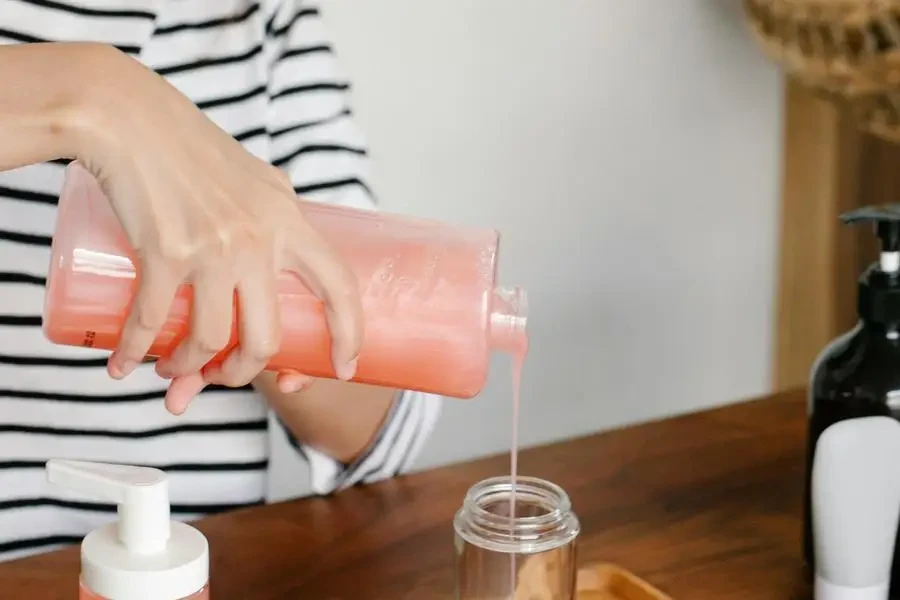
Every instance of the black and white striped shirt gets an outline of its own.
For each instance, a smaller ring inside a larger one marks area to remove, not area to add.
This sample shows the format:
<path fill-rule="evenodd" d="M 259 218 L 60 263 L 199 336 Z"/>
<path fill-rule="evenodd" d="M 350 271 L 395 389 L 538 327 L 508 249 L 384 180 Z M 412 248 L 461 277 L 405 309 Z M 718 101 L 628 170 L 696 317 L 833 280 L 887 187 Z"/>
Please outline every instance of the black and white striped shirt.
<path fill-rule="evenodd" d="M 69 495 L 46 484 L 43 463 L 52 456 L 160 466 L 169 473 L 174 517 L 183 519 L 265 501 L 270 444 L 269 414 L 263 400 L 250 390 L 210 389 L 197 398 L 184 417 L 172 417 L 161 403 L 166 385 L 147 363 L 121 383 L 107 378 L 104 353 L 87 349 L 51 346 L 42 336 L 40 318 L 52 231 L 64 164 L 47 163 L 0 174 L 0 560 L 76 542 L 88 531 L 114 517 L 114 508 Z M 317 7 L 306 0 L 0 0 L 0 43 L 89 40 L 112 44 L 159 72 L 251 152 L 289 172 L 298 195 L 358 207 L 374 206 L 367 181 L 366 145 L 350 114 L 347 81 L 341 76 Z M 307 493 L 326 493 L 340 487 L 390 476 L 411 465 L 440 413 L 439 397 L 409 392 L 400 394 L 379 436 L 357 464 L 344 466 L 312 449 L 296 444 L 306 463 Z"/>

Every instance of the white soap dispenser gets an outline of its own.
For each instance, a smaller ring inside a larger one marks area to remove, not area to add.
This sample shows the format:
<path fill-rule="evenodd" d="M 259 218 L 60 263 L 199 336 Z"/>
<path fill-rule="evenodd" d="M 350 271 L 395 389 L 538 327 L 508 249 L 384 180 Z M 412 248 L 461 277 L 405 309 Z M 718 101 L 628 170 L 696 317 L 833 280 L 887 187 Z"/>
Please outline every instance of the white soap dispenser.
<path fill-rule="evenodd" d="M 123 465 L 53 459 L 46 463 L 47 478 L 52 483 L 98 500 L 113 502 L 118 505 L 118 521 L 98 528 L 87 535 L 81 544 L 81 600 L 208 600 L 209 551 L 206 537 L 190 525 L 171 520 L 167 475 L 158 469 Z"/>
<path fill-rule="evenodd" d="M 896 458 L 900 453 L 900 422 L 886 415 L 843 420 L 827 428 L 819 437 L 812 469 L 811 493 L 816 573 L 814 596 L 815 600 L 888 600 L 896 534 L 900 517 L 900 471 L 896 467 Z"/>

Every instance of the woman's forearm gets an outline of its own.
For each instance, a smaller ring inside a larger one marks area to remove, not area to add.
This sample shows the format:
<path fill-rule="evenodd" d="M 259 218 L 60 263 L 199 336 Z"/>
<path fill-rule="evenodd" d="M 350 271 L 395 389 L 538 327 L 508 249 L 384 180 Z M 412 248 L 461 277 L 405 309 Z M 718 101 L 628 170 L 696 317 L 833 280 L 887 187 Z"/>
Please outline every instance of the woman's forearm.
<path fill-rule="evenodd" d="M 108 46 L 90 43 L 42 43 L 0 46 L 0 115 L 0 171 L 60 158 L 79 158 L 88 127 L 90 95 L 98 93 L 95 88 L 97 81 L 110 74 L 107 67 L 114 62 L 109 59 L 118 51 Z"/>
<path fill-rule="evenodd" d="M 321 379 L 315 380 L 307 389 L 287 395 L 279 390 L 274 373 L 263 372 L 254 382 L 254 387 L 265 396 L 269 404 L 298 441 L 313 447 L 345 463 L 351 463 L 370 445 L 383 424 L 397 394 L 396 390 L 346 382 Z"/>

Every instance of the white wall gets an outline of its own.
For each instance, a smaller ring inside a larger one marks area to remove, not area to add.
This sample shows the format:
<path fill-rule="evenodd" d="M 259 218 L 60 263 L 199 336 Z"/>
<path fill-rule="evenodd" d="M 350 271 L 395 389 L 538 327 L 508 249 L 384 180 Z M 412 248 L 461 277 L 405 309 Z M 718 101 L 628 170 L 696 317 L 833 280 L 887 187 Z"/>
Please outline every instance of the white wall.
<path fill-rule="evenodd" d="M 493 226 L 502 231 L 501 281 L 526 286 L 530 297 L 531 350 L 523 385 L 522 441 L 526 446 L 760 394 L 769 390 L 777 225 L 780 97 L 778 72 L 761 57 L 744 28 L 739 0 L 345 0 L 324 5 L 342 62 L 355 84 L 355 109 L 370 138 L 377 171 L 375 183 L 385 209 L 456 222 Z M 508 449 L 510 432 L 510 376 L 504 360 L 498 360 L 486 391 L 475 402 L 447 401 L 441 424 L 422 462 L 422 467 Z"/>

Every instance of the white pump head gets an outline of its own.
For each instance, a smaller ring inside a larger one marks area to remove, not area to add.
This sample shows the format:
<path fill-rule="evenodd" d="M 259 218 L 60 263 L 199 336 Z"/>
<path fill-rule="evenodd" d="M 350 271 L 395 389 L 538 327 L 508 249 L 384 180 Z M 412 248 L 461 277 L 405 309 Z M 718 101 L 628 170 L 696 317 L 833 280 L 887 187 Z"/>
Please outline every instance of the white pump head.
<path fill-rule="evenodd" d="M 205 587 L 208 580 L 208 545 L 204 536 L 194 528 L 182 523 L 171 521 L 167 477 L 165 473 L 154 468 L 54 459 L 45 464 L 49 482 L 95 499 L 116 503 L 118 507 L 118 522 L 101 527 L 88 535 L 82 545 L 82 581 L 91 591 L 110 600 L 179 600 L 191 596 Z"/>
<path fill-rule="evenodd" d="M 128 551 L 137 554 L 151 554 L 164 551 L 170 535 L 170 510 L 167 478 L 164 472 L 151 468 L 75 461 L 51 460 L 46 465 L 49 482 L 72 491 L 118 504 L 118 538 Z"/>

